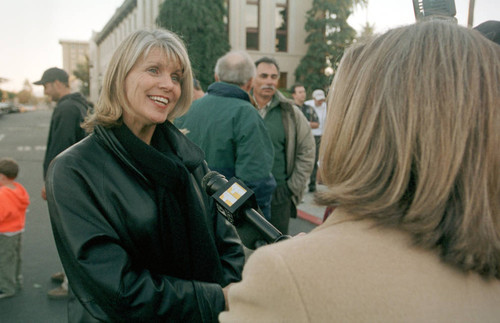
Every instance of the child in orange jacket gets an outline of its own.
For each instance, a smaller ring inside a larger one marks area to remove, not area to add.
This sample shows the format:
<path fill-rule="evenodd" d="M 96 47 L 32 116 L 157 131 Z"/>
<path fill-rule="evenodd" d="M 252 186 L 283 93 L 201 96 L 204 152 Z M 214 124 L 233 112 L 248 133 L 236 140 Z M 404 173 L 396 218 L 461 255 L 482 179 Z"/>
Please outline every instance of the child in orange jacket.
<path fill-rule="evenodd" d="M 1 158 L 0 161 L 0 299 L 15 295 L 16 287 L 20 288 L 22 283 L 21 266 L 21 240 L 25 225 L 25 218 L 26 210 L 29 204 L 29 195 L 23 186 L 15 181 L 19 171 L 19 167 L 16 161 L 10 158 Z"/>

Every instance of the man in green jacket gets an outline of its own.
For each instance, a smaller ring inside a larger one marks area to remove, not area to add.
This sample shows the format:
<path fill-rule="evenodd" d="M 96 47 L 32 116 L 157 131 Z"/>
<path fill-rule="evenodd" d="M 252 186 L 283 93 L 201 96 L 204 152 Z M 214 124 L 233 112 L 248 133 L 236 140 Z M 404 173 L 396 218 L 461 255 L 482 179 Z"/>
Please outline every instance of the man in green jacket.
<path fill-rule="evenodd" d="M 274 58 L 263 57 L 255 62 L 257 74 L 253 83 L 253 96 L 256 102 L 258 110 L 267 128 L 274 146 L 274 159 L 272 173 L 277 181 L 277 187 L 272 197 L 271 212 L 271 223 L 284 234 L 288 233 L 289 218 L 297 216 L 296 206 L 300 203 L 308 180 L 313 169 L 315 156 L 315 143 L 311 131 L 309 123 L 302 113 L 300 109 L 295 106 L 292 101 L 285 98 L 277 89 L 279 77 L 279 66 Z"/>
<path fill-rule="evenodd" d="M 175 120 L 175 125 L 181 129 L 185 129 L 187 137 L 200 146 L 205 153 L 206 160 L 210 169 L 219 172 L 227 178 L 236 177 L 242 180 L 248 187 L 254 191 L 259 207 L 266 218 L 270 220 L 271 198 L 277 183 L 271 173 L 274 155 L 272 143 L 263 121 L 255 108 L 251 103 L 248 93 L 255 75 L 255 66 L 247 53 L 242 51 L 233 51 L 218 59 L 215 69 L 215 82 L 208 87 L 207 94 L 198 100 L 194 101 L 187 114 Z"/>

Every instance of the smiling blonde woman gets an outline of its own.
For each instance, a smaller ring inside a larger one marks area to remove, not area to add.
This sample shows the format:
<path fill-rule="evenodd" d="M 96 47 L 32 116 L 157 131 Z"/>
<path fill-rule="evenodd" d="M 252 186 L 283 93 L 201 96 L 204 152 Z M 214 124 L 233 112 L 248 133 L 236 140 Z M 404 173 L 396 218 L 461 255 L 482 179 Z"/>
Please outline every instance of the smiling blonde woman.
<path fill-rule="evenodd" d="M 186 111 L 191 103 L 193 82 L 190 62 L 183 44 L 175 34 L 165 30 L 140 30 L 127 37 L 117 49 L 111 60 L 105 75 L 100 98 L 92 115 L 88 117 L 85 126 L 92 134 L 60 155 L 52 163 L 47 174 L 47 197 L 55 242 L 70 285 L 78 300 L 70 304 L 82 305 L 86 311 L 78 321 L 133 322 L 213 322 L 226 306 L 222 287 L 239 280 L 244 261 L 243 250 L 235 229 L 217 212 L 213 203 L 201 187 L 201 180 L 208 170 L 202 151 L 182 134 L 169 121 Z"/>

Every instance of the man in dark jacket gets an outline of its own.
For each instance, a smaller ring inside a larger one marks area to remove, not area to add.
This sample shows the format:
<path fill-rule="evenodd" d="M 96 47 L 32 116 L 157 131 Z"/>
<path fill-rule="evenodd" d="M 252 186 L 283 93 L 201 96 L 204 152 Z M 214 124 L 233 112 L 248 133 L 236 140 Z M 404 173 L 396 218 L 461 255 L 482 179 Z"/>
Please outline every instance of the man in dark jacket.
<path fill-rule="evenodd" d="M 319 119 L 313 107 L 305 103 L 306 93 L 305 87 L 299 83 L 295 83 L 291 89 L 291 93 L 294 103 L 302 112 L 306 118 L 309 122 L 311 129 L 315 129 L 319 127 Z"/>
<path fill-rule="evenodd" d="M 200 146 L 205 153 L 209 168 L 222 174 L 227 178 L 236 177 L 242 180 L 248 187 L 254 191 L 259 207 L 268 220 L 271 216 L 270 212 L 271 198 L 277 183 L 271 173 L 274 155 L 272 143 L 266 128 L 256 109 L 251 103 L 248 93 L 255 75 L 255 66 L 247 53 L 242 51 L 233 51 L 220 58 L 215 67 L 215 82 L 208 87 L 207 95 L 198 100 L 194 101 L 187 114 L 175 121 L 176 126 L 186 130 L 187 137 Z"/>
<path fill-rule="evenodd" d="M 80 126 L 86 116 L 88 108 L 88 101 L 79 93 L 71 93 L 68 80 L 68 75 L 64 70 L 54 67 L 44 71 L 41 80 L 33 83 L 37 85 L 43 85 L 45 94 L 53 101 L 57 103 L 51 118 L 50 126 L 43 165 L 43 176 L 45 181 L 47 170 L 50 163 L 58 154 L 85 137 L 85 132 Z M 51 298 L 64 298 L 68 296 L 67 279 L 63 273 L 56 273 L 51 278 L 62 283 L 60 287 L 50 290 L 47 295 Z M 46 200 L 45 184 L 42 188 L 42 198 Z"/>

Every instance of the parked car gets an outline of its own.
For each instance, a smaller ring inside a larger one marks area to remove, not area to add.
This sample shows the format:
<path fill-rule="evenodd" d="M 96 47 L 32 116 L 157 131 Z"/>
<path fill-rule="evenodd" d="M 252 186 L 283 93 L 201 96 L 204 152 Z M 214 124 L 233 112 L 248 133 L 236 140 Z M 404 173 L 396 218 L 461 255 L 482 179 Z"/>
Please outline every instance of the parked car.
<path fill-rule="evenodd" d="M 5 114 L 10 113 L 11 108 L 11 104 L 9 103 L 4 102 L 0 102 L 0 115 L 1 115 Z"/>
<path fill-rule="evenodd" d="M 9 113 L 20 113 L 21 111 L 21 107 L 18 105 L 13 104 L 11 107 L 11 109 Z"/>
<path fill-rule="evenodd" d="M 14 103 L 6 102 L 0 102 L 0 109 L 1 113 L 5 114 L 8 113 L 18 113 L 21 111 L 19 106 L 15 105 Z"/>

